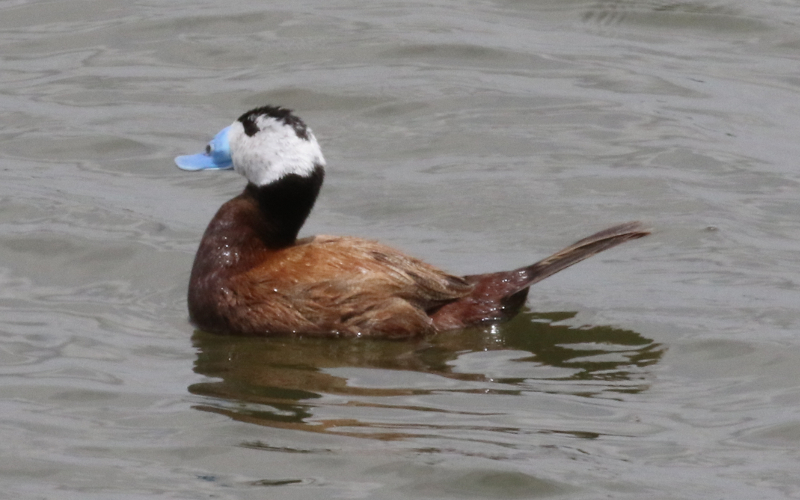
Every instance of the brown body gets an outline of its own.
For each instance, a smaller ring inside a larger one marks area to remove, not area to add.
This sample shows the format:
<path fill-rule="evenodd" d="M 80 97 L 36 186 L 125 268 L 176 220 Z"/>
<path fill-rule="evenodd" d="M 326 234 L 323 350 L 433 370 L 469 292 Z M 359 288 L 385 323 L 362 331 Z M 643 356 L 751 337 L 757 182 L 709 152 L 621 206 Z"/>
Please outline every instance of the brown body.
<path fill-rule="evenodd" d="M 320 236 L 298 240 L 294 236 L 277 238 L 276 217 L 271 217 L 257 188 L 249 184 L 243 193 L 223 205 L 207 228 L 196 256 L 189 287 L 189 310 L 192 321 L 201 329 L 224 334 L 261 335 L 293 335 L 364 336 L 391 338 L 406 338 L 508 319 L 518 312 L 524 303 L 530 285 L 594 254 L 628 240 L 647 235 L 648 231 L 635 222 L 613 227 L 583 240 L 536 264 L 512 271 L 463 277 L 453 276 L 391 248 L 375 242 L 349 237 Z"/>

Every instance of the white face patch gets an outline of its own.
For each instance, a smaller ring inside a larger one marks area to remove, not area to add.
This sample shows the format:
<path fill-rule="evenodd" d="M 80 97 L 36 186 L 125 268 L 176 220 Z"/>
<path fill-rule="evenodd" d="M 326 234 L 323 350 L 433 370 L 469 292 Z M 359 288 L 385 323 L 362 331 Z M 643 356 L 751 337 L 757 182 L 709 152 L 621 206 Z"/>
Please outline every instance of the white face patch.
<path fill-rule="evenodd" d="M 299 137 L 292 126 L 270 116 L 263 115 L 257 118 L 255 123 L 259 130 L 252 137 L 246 134 L 243 124 L 237 120 L 230 126 L 229 137 L 230 149 L 234 170 L 257 186 L 265 186 L 274 182 L 289 174 L 294 174 L 305 177 L 310 176 L 317 165 L 324 167 L 325 161 L 318 143 L 310 129 L 306 129 L 307 140 Z"/>

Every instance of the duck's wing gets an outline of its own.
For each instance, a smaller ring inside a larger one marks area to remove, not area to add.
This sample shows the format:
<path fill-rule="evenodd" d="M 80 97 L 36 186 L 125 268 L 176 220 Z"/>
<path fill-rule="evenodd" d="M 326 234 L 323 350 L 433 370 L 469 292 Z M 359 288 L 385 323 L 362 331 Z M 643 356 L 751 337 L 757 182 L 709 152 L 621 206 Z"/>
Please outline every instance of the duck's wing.
<path fill-rule="evenodd" d="M 264 263 L 238 277 L 237 289 L 245 292 L 246 306 L 265 322 L 260 328 L 269 330 L 286 329 L 300 333 L 354 335 L 392 337 L 408 337 L 433 333 L 433 324 L 425 312 L 470 294 L 473 286 L 463 278 L 449 274 L 390 247 L 372 241 L 347 237 L 320 236 L 299 241 L 297 245 L 271 253 Z"/>

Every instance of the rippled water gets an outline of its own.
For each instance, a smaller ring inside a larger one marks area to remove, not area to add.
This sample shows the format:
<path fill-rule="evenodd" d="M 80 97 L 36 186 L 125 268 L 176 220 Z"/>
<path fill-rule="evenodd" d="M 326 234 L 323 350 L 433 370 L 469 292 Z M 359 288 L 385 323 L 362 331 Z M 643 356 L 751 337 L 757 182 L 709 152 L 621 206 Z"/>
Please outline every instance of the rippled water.
<path fill-rule="evenodd" d="M 0 1 L 0 433 L 0 476 L 7 498 L 632 498 L 798 498 L 800 446 L 800 257 L 800 144 L 800 7 L 796 2 L 579 0 L 205 2 L 39 1 Z M 196 150 L 244 110 L 267 102 L 292 107 L 315 129 L 330 164 L 326 187 L 303 233 L 352 234 L 380 239 L 460 274 L 522 266 L 610 224 L 640 218 L 655 227 L 654 235 L 610 251 L 534 287 L 527 312 L 507 325 L 409 342 L 221 338 L 193 331 L 186 318 L 185 289 L 196 244 L 216 207 L 242 189 L 242 179 L 228 171 L 188 174 L 173 167 L 172 156 Z"/>

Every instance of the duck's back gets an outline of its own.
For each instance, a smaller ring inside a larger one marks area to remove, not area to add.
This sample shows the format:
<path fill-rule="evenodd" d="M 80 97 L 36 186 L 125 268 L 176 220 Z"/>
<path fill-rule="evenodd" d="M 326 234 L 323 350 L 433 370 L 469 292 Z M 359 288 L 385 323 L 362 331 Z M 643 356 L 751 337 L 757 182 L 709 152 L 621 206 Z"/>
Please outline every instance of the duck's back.
<path fill-rule="evenodd" d="M 349 237 L 318 236 L 299 240 L 291 246 L 275 249 L 254 245 L 235 249 L 228 237 L 225 244 L 202 245 L 196 259 L 209 259 L 208 251 L 219 251 L 240 265 L 228 267 L 227 272 L 197 272 L 204 264 L 196 261 L 190 286 L 189 307 L 193 322 L 202 329 L 216 332 L 255 335 L 279 335 L 284 334 L 397 337 L 409 337 L 434 333 L 434 326 L 427 312 L 469 294 L 473 287 L 462 278 L 451 275 L 394 249 L 372 241 Z M 220 262 L 221 258 L 211 258 L 211 262 Z"/>

